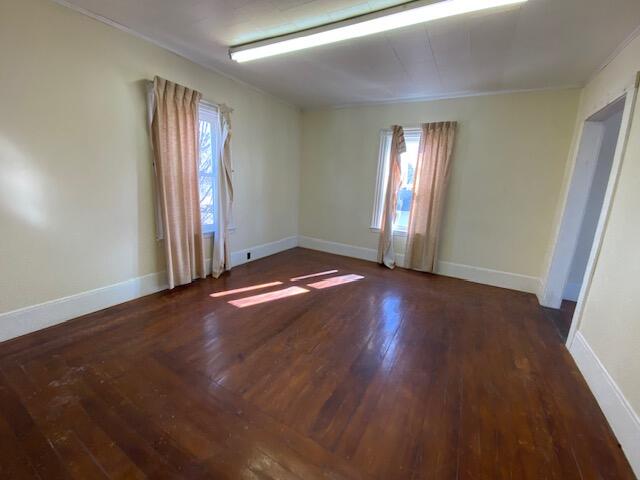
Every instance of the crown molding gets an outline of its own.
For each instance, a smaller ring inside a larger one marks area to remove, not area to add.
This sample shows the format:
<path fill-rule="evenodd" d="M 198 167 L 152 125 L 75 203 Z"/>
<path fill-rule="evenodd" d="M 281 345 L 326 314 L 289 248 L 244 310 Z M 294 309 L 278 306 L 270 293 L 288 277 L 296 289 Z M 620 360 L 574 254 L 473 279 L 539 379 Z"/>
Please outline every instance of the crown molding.
<path fill-rule="evenodd" d="M 587 84 L 594 80 L 597 75 L 602 71 L 619 56 L 621 52 L 639 36 L 640 36 L 640 25 L 638 25 L 614 50 L 607 58 L 604 63 L 591 74 L 585 84 Z"/>
<path fill-rule="evenodd" d="M 580 89 L 585 85 L 577 84 L 570 84 L 551 87 L 546 87 L 527 89 L 507 89 L 490 91 L 468 92 L 455 92 L 448 94 L 435 95 L 415 97 L 400 97 L 392 99 L 368 101 L 366 102 L 358 102 L 328 106 L 326 107 L 321 106 L 315 107 L 303 108 L 303 111 L 308 111 L 328 109 L 344 109 L 349 108 L 375 106 L 393 104 L 416 103 L 444 100 L 473 97 L 492 96 L 522 93 L 527 93 Z"/>
<path fill-rule="evenodd" d="M 216 74 L 275 100 L 299 111 L 301 107 L 285 99 L 275 95 L 260 88 L 223 71 L 218 68 L 197 59 L 189 53 L 152 38 L 118 22 L 76 5 L 66 0 L 52 0 L 54 3 L 104 24 L 145 41 L 155 46 L 174 54 Z"/>
<path fill-rule="evenodd" d="M 617 57 L 628 45 L 640 35 L 640 25 L 627 36 L 600 67 L 582 83 L 527 89 L 504 89 L 500 90 L 471 92 L 467 91 L 414 97 L 404 97 L 358 102 L 352 102 L 341 104 L 332 104 L 313 106 L 308 106 L 297 104 L 276 95 L 227 73 L 212 65 L 204 62 L 182 49 L 178 49 L 165 43 L 152 38 L 118 22 L 76 5 L 67 0 L 51 0 L 57 4 L 145 41 L 181 57 L 205 69 L 275 100 L 299 111 L 309 111 L 327 109 L 339 109 L 394 104 L 427 102 L 432 101 L 472 97 L 559 90 L 574 89 L 582 88 L 591 81 Z"/>

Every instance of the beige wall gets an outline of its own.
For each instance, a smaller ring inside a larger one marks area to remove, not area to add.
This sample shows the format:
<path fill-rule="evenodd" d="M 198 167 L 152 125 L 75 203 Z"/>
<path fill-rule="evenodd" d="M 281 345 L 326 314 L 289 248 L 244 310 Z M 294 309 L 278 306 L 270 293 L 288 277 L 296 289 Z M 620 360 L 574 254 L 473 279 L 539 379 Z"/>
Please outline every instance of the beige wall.
<path fill-rule="evenodd" d="M 592 283 L 585 300 L 579 330 L 629 402 L 636 413 L 640 413 L 640 300 L 638 288 L 640 275 L 640 222 L 638 213 L 640 206 L 640 108 L 636 107 L 626 152 L 623 158 L 618 182 L 612 202 L 609 220 L 605 228 L 603 243 L 595 268 Z M 597 110 L 619 96 L 628 87 L 632 85 L 640 68 L 640 37 L 638 37 L 584 88 L 578 119 L 580 123 Z"/>
<path fill-rule="evenodd" d="M 201 90 L 206 98 L 225 102 L 234 107 L 234 154 L 237 196 L 232 250 L 240 249 L 297 234 L 299 216 L 301 234 L 375 249 L 378 237 L 369 230 L 376 172 L 378 131 L 394 123 L 409 125 L 436 120 L 459 120 L 460 130 L 444 228 L 441 256 L 443 260 L 540 277 L 542 259 L 552 243 L 550 227 L 555 206 L 557 219 L 561 210 L 558 193 L 566 187 L 572 167 L 564 168 L 579 96 L 575 90 L 540 92 L 305 112 L 301 122 L 299 110 L 152 45 L 45 0 L 0 1 L 0 313 L 163 270 L 163 259 L 154 238 L 150 158 L 146 129 L 143 81 L 157 74 Z M 603 243 L 579 329 L 635 409 L 640 412 L 640 303 L 637 292 L 640 264 L 638 208 L 640 204 L 640 109 L 636 109 L 630 138 Z M 640 37 L 589 83 L 582 93 L 574 145 L 583 120 L 621 94 L 640 69 Z M 303 189 L 298 213 L 298 183 Z M 303 157 L 299 167 L 300 135 Z M 566 172 L 563 188 L 559 179 Z"/>
<path fill-rule="evenodd" d="M 379 131 L 395 123 L 411 127 L 429 121 L 458 120 L 459 128 L 454 154 L 453 167 L 441 242 L 440 260 L 536 277 L 541 275 L 572 136 L 579 97 L 579 89 L 540 92 L 493 95 L 423 102 L 308 111 L 303 113 L 302 168 L 300 227 L 301 235 L 368 248 L 377 248 L 378 235 L 369 230 L 373 205 L 378 157 Z"/>
<path fill-rule="evenodd" d="M 236 193 L 235 223 L 238 228 L 231 238 L 233 251 L 298 234 L 299 110 L 251 88 L 214 73 L 154 45 L 45 0 L 0 0 L 0 313 L 164 270 L 162 255 L 154 238 L 151 163 L 145 120 L 144 80 L 158 75 L 203 91 L 204 98 L 224 102 L 236 108 L 232 118 Z"/>

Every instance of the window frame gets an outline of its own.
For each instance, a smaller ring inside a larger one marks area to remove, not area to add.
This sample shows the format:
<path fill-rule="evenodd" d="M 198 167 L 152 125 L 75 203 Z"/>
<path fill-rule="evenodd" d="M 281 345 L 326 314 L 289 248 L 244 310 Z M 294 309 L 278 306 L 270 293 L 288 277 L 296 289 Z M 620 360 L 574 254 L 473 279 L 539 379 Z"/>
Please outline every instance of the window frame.
<path fill-rule="evenodd" d="M 216 185 L 217 171 L 217 164 L 215 156 L 215 152 L 212 152 L 212 174 L 206 174 L 207 177 L 211 178 L 212 185 L 213 199 L 212 207 L 214 220 L 212 225 L 201 223 L 202 229 L 203 236 L 213 236 L 217 230 L 216 220 L 216 210 L 217 206 L 215 189 Z M 200 121 L 204 121 L 210 123 L 212 127 L 212 149 L 214 148 L 213 141 L 213 128 L 216 123 L 220 121 L 218 108 L 207 103 L 200 102 L 198 108 L 199 117 L 198 128 L 198 147 L 200 144 Z M 199 187 L 202 176 L 200 168 L 200 148 L 198 148 L 198 185 Z"/>
<path fill-rule="evenodd" d="M 371 232 L 380 232 L 381 228 L 382 215 L 384 207 L 384 199 L 386 195 L 387 183 L 389 171 L 389 165 L 392 135 L 392 129 L 381 129 L 379 136 L 380 137 L 379 146 L 377 174 L 372 217 L 370 227 Z M 422 133 L 421 128 L 404 128 L 405 139 L 410 137 L 417 138 L 419 143 Z M 393 228 L 393 236 L 406 236 L 408 230 L 404 229 Z"/>

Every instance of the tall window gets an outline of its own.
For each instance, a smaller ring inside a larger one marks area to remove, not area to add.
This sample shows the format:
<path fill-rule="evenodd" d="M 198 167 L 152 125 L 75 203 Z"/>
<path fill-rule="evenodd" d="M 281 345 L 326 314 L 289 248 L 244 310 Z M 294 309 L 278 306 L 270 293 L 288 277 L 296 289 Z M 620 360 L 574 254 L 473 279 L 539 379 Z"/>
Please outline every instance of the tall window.
<path fill-rule="evenodd" d="M 201 104 L 199 111 L 199 180 L 200 205 L 201 219 L 203 233 L 211 233 L 215 231 L 215 185 L 217 158 L 220 150 L 217 144 L 218 140 L 219 120 L 218 112 L 215 108 Z"/>
<path fill-rule="evenodd" d="M 420 129 L 404 129 L 406 152 L 401 155 L 401 178 L 402 182 L 399 189 L 396 210 L 396 216 L 393 228 L 394 232 L 403 233 L 407 232 L 410 211 L 413 195 L 414 176 L 421 134 Z M 392 135 L 391 130 L 383 130 L 381 134 L 379 160 L 376 193 L 371 228 L 380 229 L 389 172 Z"/>

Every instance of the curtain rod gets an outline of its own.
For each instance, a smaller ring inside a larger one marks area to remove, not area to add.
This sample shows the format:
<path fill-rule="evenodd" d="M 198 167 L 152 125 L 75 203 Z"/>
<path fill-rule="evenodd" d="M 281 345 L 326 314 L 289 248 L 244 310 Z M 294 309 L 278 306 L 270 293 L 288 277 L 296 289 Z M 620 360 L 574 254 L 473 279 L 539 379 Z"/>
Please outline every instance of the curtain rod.
<path fill-rule="evenodd" d="M 201 103 L 208 106 L 217 108 L 226 113 L 231 113 L 235 110 L 233 108 L 229 106 L 224 103 L 221 103 L 204 99 L 201 99 Z M 152 87 L 154 83 L 153 80 L 147 80 L 147 85 Z"/>
<path fill-rule="evenodd" d="M 421 125 L 416 126 L 410 125 L 400 125 L 403 129 L 405 131 L 413 131 L 411 130 L 421 131 L 422 129 Z M 385 127 L 380 130 L 387 132 L 391 132 L 393 127 L 389 126 L 391 127 Z"/>
<path fill-rule="evenodd" d="M 403 129 L 404 130 L 421 130 L 422 128 L 422 123 L 420 124 L 411 124 L 407 125 L 399 124 Z M 458 123 L 458 121 L 456 120 L 446 120 L 448 121 L 428 122 L 422 122 L 427 124 L 432 123 Z M 393 130 L 392 129 L 390 125 L 389 127 L 385 127 L 381 130 L 389 131 Z"/>

